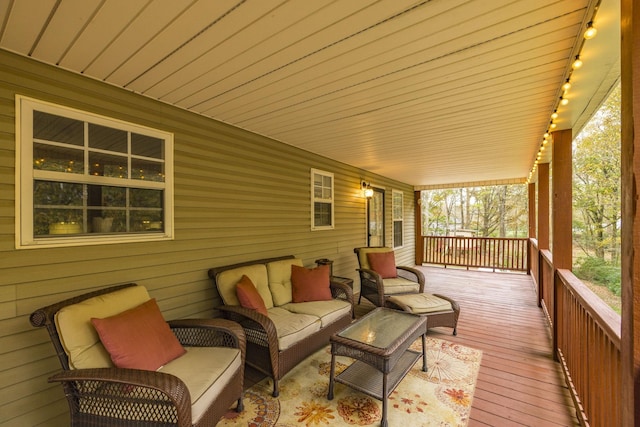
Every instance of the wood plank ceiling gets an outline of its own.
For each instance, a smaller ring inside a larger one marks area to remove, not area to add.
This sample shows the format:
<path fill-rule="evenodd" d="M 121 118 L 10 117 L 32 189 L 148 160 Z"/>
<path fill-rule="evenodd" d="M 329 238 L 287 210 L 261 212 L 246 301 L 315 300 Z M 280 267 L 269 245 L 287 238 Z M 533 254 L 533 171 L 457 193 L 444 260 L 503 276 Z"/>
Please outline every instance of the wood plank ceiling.
<path fill-rule="evenodd" d="M 571 102 L 558 118 L 559 128 L 579 128 L 607 94 L 619 74 L 619 1 L 613 0 L 401 0 L 0 0 L 0 47 L 260 134 L 276 140 L 422 188 L 474 182 L 523 182 L 528 175 L 570 69 L 571 60 L 579 53 L 585 59 L 584 76 L 571 75 L 575 87 L 567 95 Z M 582 32 L 592 18 L 599 30 L 598 37 L 583 44 Z M 602 46 L 603 53 L 594 48 L 597 38 Z"/>

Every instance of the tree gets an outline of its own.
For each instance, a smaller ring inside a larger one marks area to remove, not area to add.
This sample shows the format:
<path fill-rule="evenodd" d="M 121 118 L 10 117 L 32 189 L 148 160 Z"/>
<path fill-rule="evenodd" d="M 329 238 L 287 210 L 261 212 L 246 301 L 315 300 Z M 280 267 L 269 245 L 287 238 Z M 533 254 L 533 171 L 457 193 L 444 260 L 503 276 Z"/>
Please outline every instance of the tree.
<path fill-rule="evenodd" d="M 455 189 L 422 191 L 423 222 L 423 229 L 427 235 L 448 235 L 460 229 L 475 230 L 478 237 L 527 237 L 519 234 L 527 232 L 527 194 L 525 185 L 472 187 Z"/>
<path fill-rule="evenodd" d="M 618 263 L 620 242 L 619 229 L 621 217 L 620 192 L 621 166 L 620 162 L 621 124 L 620 104 L 621 98 L 620 87 L 618 86 L 574 142 L 573 152 L 574 162 L 574 180 L 573 184 L 574 202 L 574 228 L 576 232 L 576 243 L 587 255 L 596 257 L 604 261 L 608 252 L 611 256 L 610 262 Z"/>

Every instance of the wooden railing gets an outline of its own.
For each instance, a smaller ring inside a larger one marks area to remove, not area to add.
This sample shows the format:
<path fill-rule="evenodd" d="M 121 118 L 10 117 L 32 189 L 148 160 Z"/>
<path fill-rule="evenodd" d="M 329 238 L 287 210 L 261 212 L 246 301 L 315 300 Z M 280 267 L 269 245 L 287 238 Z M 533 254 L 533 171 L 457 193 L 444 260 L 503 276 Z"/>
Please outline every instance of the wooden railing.
<path fill-rule="evenodd" d="M 531 271 L 532 277 L 537 277 L 538 282 L 539 302 L 547 317 L 553 333 L 554 357 L 561 363 L 581 424 L 587 426 L 615 426 L 622 425 L 621 410 L 621 382 L 622 378 L 621 361 L 621 320 L 619 315 L 596 295 L 569 270 L 555 269 L 552 254 L 548 249 L 537 250 L 537 242 L 532 240 L 530 244 L 537 254 L 538 261 L 531 261 L 532 268 L 537 264 L 538 271 Z"/>
<path fill-rule="evenodd" d="M 568 270 L 557 270 L 555 277 L 555 306 L 556 342 L 558 357 L 563 367 L 577 407 L 585 415 L 584 423 L 593 426 L 615 426 L 622 425 L 621 410 L 621 383 L 622 379 L 621 346 L 621 327 L 620 316 Z"/>
<path fill-rule="evenodd" d="M 423 247 L 422 262 L 426 264 L 435 264 L 447 266 L 463 266 L 469 268 L 489 268 L 494 271 L 499 270 L 528 271 L 527 252 L 528 238 L 491 238 L 448 236 L 423 236 Z"/>

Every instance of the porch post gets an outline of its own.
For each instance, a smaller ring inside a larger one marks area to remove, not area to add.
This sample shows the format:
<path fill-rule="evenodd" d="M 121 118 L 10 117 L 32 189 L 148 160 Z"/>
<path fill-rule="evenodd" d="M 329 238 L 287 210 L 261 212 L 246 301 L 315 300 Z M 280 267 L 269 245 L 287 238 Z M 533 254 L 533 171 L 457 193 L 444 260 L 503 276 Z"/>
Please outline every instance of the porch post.
<path fill-rule="evenodd" d="M 528 183 L 528 235 L 529 239 L 536 238 L 536 220 L 535 191 L 535 183 Z M 530 239 L 527 243 L 527 275 L 531 274 L 532 262 L 532 255 Z"/>
<path fill-rule="evenodd" d="M 549 249 L 549 167 L 549 163 L 543 163 L 538 165 L 538 212 L 537 231 L 538 245 L 540 250 L 545 249 Z"/>
<path fill-rule="evenodd" d="M 535 192 L 535 183 L 529 183 L 528 186 L 528 238 L 536 238 L 536 215 Z"/>
<path fill-rule="evenodd" d="M 421 191 L 414 191 L 415 229 L 415 265 L 422 265 L 423 260 L 424 248 L 424 240 L 422 236 L 422 220 L 421 197 Z"/>
<path fill-rule="evenodd" d="M 640 184 L 640 7 L 634 7 L 635 0 L 621 0 L 621 38 L 622 42 L 621 61 L 622 115 L 622 145 L 621 149 L 622 185 L 622 278 L 621 355 L 622 370 L 621 387 L 621 410 L 622 426 L 640 426 L 640 212 L 638 188 Z"/>
<path fill-rule="evenodd" d="M 553 132 L 553 154 L 552 158 L 553 172 L 552 189 L 553 193 L 552 206 L 553 211 L 552 216 L 552 248 L 554 269 L 572 269 L 572 133 L 570 129 Z"/>

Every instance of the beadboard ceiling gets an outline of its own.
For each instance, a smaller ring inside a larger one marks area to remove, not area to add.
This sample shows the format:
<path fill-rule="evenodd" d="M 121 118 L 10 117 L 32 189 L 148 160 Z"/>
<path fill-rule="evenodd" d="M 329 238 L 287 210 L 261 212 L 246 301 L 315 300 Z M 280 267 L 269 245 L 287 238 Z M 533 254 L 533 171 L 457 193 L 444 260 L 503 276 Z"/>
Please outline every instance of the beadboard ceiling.
<path fill-rule="evenodd" d="M 274 139 L 421 188 L 477 183 L 524 182 L 530 171 L 575 56 L 580 53 L 585 65 L 571 74 L 572 88 L 566 95 L 570 105 L 559 107 L 558 129 L 581 128 L 619 78 L 619 0 L 607 0 L 403 0 L 0 0 L 0 48 L 51 64 Z M 597 37 L 583 42 L 582 33 L 591 19 L 599 31 Z"/>

